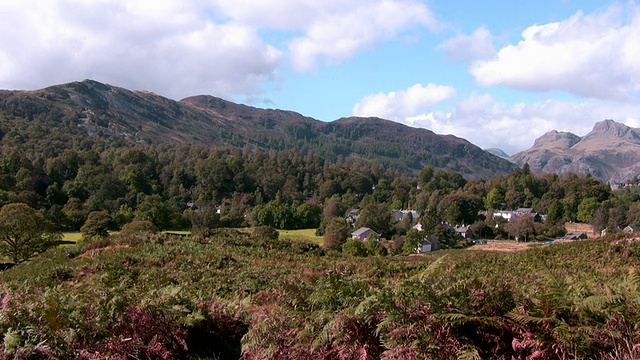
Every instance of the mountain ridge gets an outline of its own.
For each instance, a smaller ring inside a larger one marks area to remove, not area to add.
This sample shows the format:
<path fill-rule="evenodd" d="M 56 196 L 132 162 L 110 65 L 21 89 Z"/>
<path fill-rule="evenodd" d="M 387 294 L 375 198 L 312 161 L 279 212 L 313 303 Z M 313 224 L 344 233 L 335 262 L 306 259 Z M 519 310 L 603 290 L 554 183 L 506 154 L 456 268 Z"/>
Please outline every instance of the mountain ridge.
<path fill-rule="evenodd" d="M 362 157 L 395 167 L 406 173 L 416 173 L 427 166 L 460 173 L 469 179 L 486 178 L 512 171 L 516 168 L 512 163 L 486 152 L 464 139 L 449 135 L 439 135 L 427 129 L 412 128 L 389 120 L 374 118 L 347 117 L 330 122 L 323 122 L 292 111 L 273 109 L 262 109 L 235 103 L 208 95 L 196 95 L 177 101 L 147 91 L 131 90 L 90 80 L 57 85 L 34 91 L 0 90 L 0 110 L 18 117 L 47 122 L 47 126 L 63 128 L 69 131 L 85 131 L 88 136 L 109 136 L 137 143 L 177 143 L 192 142 L 215 146 L 255 147 L 265 150 L 296 149 L 303 153 L 312 152 L 333 161 L 340 157 Z"/>
<path fill-rule="evenodd" d="M 534 174 L 549 173 L 563 174 L 570 172 L 592 175 L 602 181 L 614 184 L 630 181 L 640 174 L 640 129 L 627 126 L 610 119 L 606 119 L 595 124 L 589 133 L 581 137 L 569 132 L 561 132 L 554 130 L 544 134 L 536 140 L 531 148 L 513 155 L 510 160 L 521 166 L 527 163 Z"/>

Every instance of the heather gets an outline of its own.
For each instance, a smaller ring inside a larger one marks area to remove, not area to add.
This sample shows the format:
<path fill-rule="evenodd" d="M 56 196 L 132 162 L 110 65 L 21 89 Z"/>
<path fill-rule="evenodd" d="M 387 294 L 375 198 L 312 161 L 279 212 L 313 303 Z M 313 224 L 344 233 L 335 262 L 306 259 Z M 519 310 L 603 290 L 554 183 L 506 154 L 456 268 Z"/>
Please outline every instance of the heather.
<path fill-rule="evenodd" d="M 225 359 L 450 359 L 465 358 L 566 359 L 570 358 L 631 359 L 638 357 L 640 310 L 639 243 L 622 239 L 609 238 L 543 246 L 517 253 L 447 250 L 428 255 L 355 258 L 320 248 L 315 244 L 226 229 L 210 231 L 206 237 L 138 233 L 83 241 L 74 246 L 54 249 L 2 273 L 0 318 L 2 358 Z"/>

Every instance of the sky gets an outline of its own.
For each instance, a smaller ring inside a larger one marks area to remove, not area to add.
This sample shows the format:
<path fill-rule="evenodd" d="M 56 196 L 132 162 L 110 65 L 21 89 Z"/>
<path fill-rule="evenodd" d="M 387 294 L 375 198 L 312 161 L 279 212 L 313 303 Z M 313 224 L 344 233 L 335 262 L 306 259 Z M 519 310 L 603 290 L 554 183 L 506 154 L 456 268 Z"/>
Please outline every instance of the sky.
<path fill-rule="evenodd" d="M 550 130 L 567 131 L 582 136 L 588 133 L 596 122 L 607 119 L 640 128 L 640 5 L 633 1 L 547 0 L 207 0 L 0 0 L 0 89 L 33 90 L 57 84 L 90 79 L 134 90 L 145 90 L 177 100 L 194 95 L 206 94 L 257 107 L 291 110 L 326 122 L 349 116 L 380 117 L 412 126 L 461 137 L 483 148 L 499 148 L 511 155 L 531 147 L 535 139 Z"/>

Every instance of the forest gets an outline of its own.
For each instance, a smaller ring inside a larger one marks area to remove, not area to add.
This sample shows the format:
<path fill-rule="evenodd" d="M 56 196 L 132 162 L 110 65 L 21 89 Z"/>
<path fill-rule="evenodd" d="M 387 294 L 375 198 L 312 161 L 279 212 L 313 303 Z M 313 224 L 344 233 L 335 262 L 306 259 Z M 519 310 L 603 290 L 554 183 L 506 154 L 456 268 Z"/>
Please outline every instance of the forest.
<path fill-rule="evenodd" d="M 253 148 L 218 148 L 194 144 L 135 145 L 112 137 L 88 137 L 83 133 L 64 132 L 35 121 L 0 116 L 0 204 L 23 203 L 39 211 L 62 231 L 78 231 L 92 212 L 106 212 L 111 219 L 110 230 L 117 230 L 131 221 L 151 221 L 159 230 L 216 227 L 238 227 L 268 225 L 278 229 L 321 228 L 320 233 L 333 217 L 344 217 L 348 209 L 377 205 L 377 210 L 408 209 L 430 214 L 433 225 L 442 221 L 473 226 L 474 232 L 488 238 L 510 236 L 496 231 L 494 219 L 481 215 L 482 211 L 530 207 L 548 216 L 546 223 L 531 232 L 542 239 L 555 237 L 562 222 L 592 222 L 596 231 L 640 223 L 638 195 L 635 187 L 629 186 L 615 192 L 592 177 L 572 174 L 534 176 L 526 167 L 509 174 L 481 180 L 468 180 L 459 174 L 426 167 L 418 176 L 411 176 L 396 169 L 360 158 L 339 158 L 331 162 L 311 152 L 302 154 L 295 150 L 265 151 Z M 409 225 L 383 222 L 379 230 L 387 239 L 407 233 Z"/>

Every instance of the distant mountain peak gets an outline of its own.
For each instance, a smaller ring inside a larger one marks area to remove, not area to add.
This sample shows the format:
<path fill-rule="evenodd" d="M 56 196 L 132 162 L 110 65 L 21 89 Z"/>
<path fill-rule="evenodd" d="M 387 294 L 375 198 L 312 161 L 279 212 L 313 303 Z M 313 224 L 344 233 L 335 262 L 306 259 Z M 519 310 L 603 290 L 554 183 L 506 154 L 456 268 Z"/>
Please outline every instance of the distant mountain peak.
<path fill-rule="evenodd" d="M 580 141 L 580 137 L 572 133 L 568 132 L 564 132 L 553 130 L 544 134 L 535 140 L 533 147 L 535 148 L 546 147 L 553 148 L 566 149 L 570 148 Z"/>
<path fill-rule="evenodd" d="M 614 183 L 621 183 L 640 174 L 640 129 L 633 128 L 613 120 L 607 119 L 596 123 L 591 132 L 582 137 L 567 132 L 549 131 L 536 140 L 533 147 L 514 155 L 509 159 L 522 166 L 526 163 L 530 164 L 532 171 L 537 174 L 544 173 L 556 173 L 560 174 L 571 172 L 591 175 L 605 182 Z"/>
<path fill-rule="evenodd" d="M 484 149 L 484 151 L 488 152 L 494 155 L 498 156 L 502 158 L 508 159 L 509 157 L 509 155 L 502 150 L 498 148 L 486 148 L 488 149 Z"/>
<path fill-rule="evenodd" d="M 608 119 L 596 123 L 593 128 L 589 135 L 597 134 L 600 135 L 604 134 L 616 137 L 622 137 L 628 134 L 630 130 L 633 130 L 629 126 L 616 122 L 613 120 Z"/>

